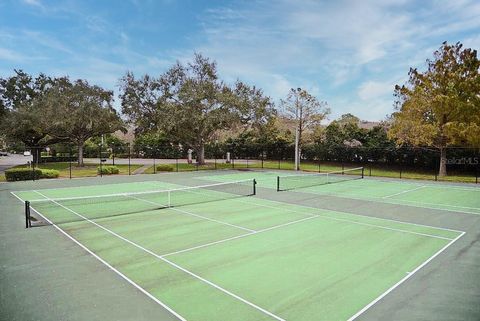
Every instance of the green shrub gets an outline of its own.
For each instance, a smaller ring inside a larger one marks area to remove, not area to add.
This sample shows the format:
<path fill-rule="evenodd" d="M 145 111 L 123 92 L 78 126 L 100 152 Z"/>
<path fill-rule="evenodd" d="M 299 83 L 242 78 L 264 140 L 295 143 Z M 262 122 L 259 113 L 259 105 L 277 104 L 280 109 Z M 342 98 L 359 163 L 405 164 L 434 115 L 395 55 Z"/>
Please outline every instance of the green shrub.
<path fill-rule="evenodd" d="M 40 178 L 58 178 L 59 176 L 59 172 L 58 170 L 50 169 L 41 169 L 41 174 Z"/>
<path fill-rule="evenodd" d="M 37 179 L 44 178 L 59 178 L 59 171 L 51 169 L 38 169 L 33 170 L 30 168 L 13 168 L 5 171 L 5 177 L 7 181 L 20 181 Z"/>
<path fill-rule="evenodd" d="M 38 179 L 40 178 L 42 174 L 42 170 L 38 169 L 33 170 L 29 168 L 13 168 L 5 171 L 5 177 L 7 181 L 20 181 Z"/>
<path fill-rule="evenodd" d="M 165 164 L 161 164 L 156 166 L 156 171 L 162 172 L 160 171 L 169 172 L 170 172 L 174 170 L 174 167 L 171 165 Z"/>
<path fill-rule="evenodd" d="M 119 174 L 119 169 L 117 166 L 105 165 L 107 166 L 98 167 L 97 169 L 97 173 L 99 174 L 106 175 Z"/>

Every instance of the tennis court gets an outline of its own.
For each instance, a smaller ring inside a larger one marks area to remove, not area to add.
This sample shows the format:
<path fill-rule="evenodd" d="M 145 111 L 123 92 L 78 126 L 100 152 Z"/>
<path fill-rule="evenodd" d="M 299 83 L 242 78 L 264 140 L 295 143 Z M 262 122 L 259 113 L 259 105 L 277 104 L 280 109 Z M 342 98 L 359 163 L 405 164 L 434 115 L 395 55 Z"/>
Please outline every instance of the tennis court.
<path fill-rule="evenodd" d="M 91 254 L 145 296 L 167 310 L 180 320 L 198 321 L 231 320 L 353 320 L 428 264 L 464 235 L 463 231 L 318 208 L 310 205 L 305 195 L 334 194 L 346 198 L 373 199 L 377 202 L 413 202 L 422 207 L 438 201 L 444 201 L 441 206 L 447 208 L 469 207 L 468 211 L 479 215 L 478 189 L 454 187 L 448 199 L 442 196 L 445 187 L 374 181 L 366 179 L 350 179 L 334 184 L 323 184 L 275 192 L 278 172 L 217 172 L 208 176 L 194 177 L 196 187 L 176 184 L 172 175 L 169 182 L 153 181 L 21 191 L 12 193 L 21 201 L 28 201 L 31 227 L 56 230 Z M 292 197 L 301 196 L 301 205 L 264 198 L 267 193 Z M 424 203 L 418 194 L 427 192 L 436 198 Z"/>
<path fill-rule="evenodd" d="M 363 176 L 361 169 L 346 169 L 344 174 L 330 176 L 332 181 L 328 181 L 327 173 L 310 173 L 297 175 L 293 174 L 286 175 L 281 172 L 260 172 L 253 175 L 248 172 L 232 174 L 206 176 L 202 179 L 214 181 L 225 181 L 237 179 L 243 179 L 256 176 L 259 186 L 267 188 L 277 188 L 277 178 L 280 177 L 280 189 L 289 192 L 308 193 L 322 195 L 329 195 L 351 199 L 365 200 L 375 202 L 403 205 L 472 214 L 480 214 L 480 188 L 467 185 L 449 185 L 427 182 L 372 179 L 359 179 Z"/>

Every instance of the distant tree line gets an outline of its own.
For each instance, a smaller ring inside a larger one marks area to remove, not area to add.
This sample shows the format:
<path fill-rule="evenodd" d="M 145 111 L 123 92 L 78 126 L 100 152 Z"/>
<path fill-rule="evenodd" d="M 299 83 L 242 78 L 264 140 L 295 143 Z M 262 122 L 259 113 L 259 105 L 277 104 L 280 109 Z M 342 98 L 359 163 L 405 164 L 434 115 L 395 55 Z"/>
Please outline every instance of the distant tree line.
<path fill-rule="evenodd" d="M 29 147 L 54 146 L 58 151 L 75 147 L 79 165 L 83 166 L 83 155 L 96 156 L 102 141 L 99 137 L 104 135 L 105 151 L 114 151 L 118 155 L 134 154 L 143 157 L 185 157 L 187 150 L 192 148 L 199 164 L 203 164 L 208 157 L 220 157 L 229 151 L 237 157 L 250 157 L 270 159 L 292 159 L 295 155 L 295 136 L 298 135 L 298 150 L 302 159 L 335 161 L 405 163 L 439 167 L 439 175 L 446 175 L 447 148 L 454 146 L 480 147 L 480 63 L 475 50 L 465 48 L 459 43 L 452 45 L 444 42 L 431 59 L 427 60 L 427 71 L 410 69 L 409 78 L 404 85 L 397 85 L 394 90 L 395 112 L 384 121 L 369 129 L 359 127 L 360 119 L 348 113 L 324 125 L 330 111 L 328 104 L 301 88 L 291 89 L 276 107 L 270 98 L 260 89 L 239 80 L 230 85 L 220 79 L 216 62 L 196 53 L 192 62 L 184 64 L 178 62 L 159 76 L 145 75 L 139 77 L 129 72 L 120 79 L 119 86 L 120 112 L 113 108 L 113 92 L 91 84 L 84 80 L 72 80 L 67 77 L 52 77 L 42 74 L 35 77 L 17 69 L 12 77 L 0 78 L 0 138 L 14 146 L 20 142 Z M 116 131 L 123 131 L 132 126 L 135 132 L 134 145 L 130 146 L 111 134 Z M 36 153 L 33 160 L 38 161 L 40 155 Z"/>

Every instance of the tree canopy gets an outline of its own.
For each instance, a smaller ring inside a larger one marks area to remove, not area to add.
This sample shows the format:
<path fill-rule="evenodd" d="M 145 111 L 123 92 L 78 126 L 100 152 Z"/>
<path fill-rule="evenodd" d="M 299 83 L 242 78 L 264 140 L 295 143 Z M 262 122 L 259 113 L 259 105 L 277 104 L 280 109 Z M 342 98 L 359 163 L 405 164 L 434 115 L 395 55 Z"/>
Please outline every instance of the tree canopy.
<path fill-rule="evenodd" d="M 327 106 L 326 102 L 322 102 L 305 90 L 300 88 L 294 89 L 292 88 L 285 99 L 281 101 L 281 104 L 287 117 L 291 119 L 295 120 L 298 132 L 298 143 L 299 147 L 298 154 L 299 152 L 298 158 L 300 158 L 301 148 L 303 141 L 303 135 L 306 130 L 312 130 L 315 126 L 319 126 L 321 123 L 327 116 L 331 112 Z"/>
<path fill-rule="evenodd" d="M 178 62 L 163 74 L 156 78 L 146 75 L 139 79 L 135 78 L 133 74 L 129 73 L 121 80 L 121 87 L 122 111 L 140 132 L 161 131 L 168 135 L 171 139 L 195 150 L 198 163 L 204 163 L 204 147 L 217 131 L 230 129 L 236 124 L 242 124 L 254 127 L 266 122 L 269 114 L 272 110 L 272 104 L 268 97 L 264 97 L 262 92 L 239 81 L 232 88 L 219 79 L 216 63 L 199 54 L 195 54 L 194 61 L 185 65 Z"/>
<path fill-rule="evenodd" d="M 476 50 L 465 48 L 459 43 L 452 45 L 444 42 L 440 49 L 435 51 L 433 60 L 427 60 L 427 70 L 422 72 L 412 67 L 409 72 L 409 78 L 406 84 L 395 87 L 396 111 L 393 115 L 393 120 L 389 135 L 399 144 L 410 144 L 419 146 L 433 146 L 439 148 L 441 155 L 439 173 L 440 177 L 446 175 L 446 147 L 453 144 L 472 145 L 479 146 L 480 128 L 480 64 Z"/>
<path fill-rule="evenodd" d="M 96 86 L 89 85 L 85 80 L 78 80 L 72 83 L 68 77 L 52 78 L 41 74 L 35 78 L 22 71 L 15 71 L 15 75 L 5 79 L 0 79 L 0 100 L 6 109 L 6 115 L 1 125 L 4 133 L 11 139 L 15 141 L 22 141 L 28 148 L 41 147 L 60 142 L 72 142 L 78 145 L 79 151 L 79 164 L 83 165 L 82 151 L 83 145 L 88 138 L 105 133 L 110 133 L 122 127 L 122 121 L 113 108 L 111 104 L 113 97 L 113 93 Z M 34 148 L 34 161 L 38 161 L 38 149 Z"/>
<path fill-rule="evenodd" d="M 42 100 L 46 107 L 50 126 L 48 130 L 49 135 L 63 141 L 68 141 L 77 145 L 78 149 L 78 165 L 83 167 L 83 147 L 85 143 L 89 138 L 114 132 L 114 131 L 124 129 L 122 120 L 112 106 L 113 92 L 105 90 L 99 86 L 91 85 L 86 81 L 82 80 L 77 80 L 74 82 L 67 81 L 63 84 L 54 86 L 45 94 Z"/>

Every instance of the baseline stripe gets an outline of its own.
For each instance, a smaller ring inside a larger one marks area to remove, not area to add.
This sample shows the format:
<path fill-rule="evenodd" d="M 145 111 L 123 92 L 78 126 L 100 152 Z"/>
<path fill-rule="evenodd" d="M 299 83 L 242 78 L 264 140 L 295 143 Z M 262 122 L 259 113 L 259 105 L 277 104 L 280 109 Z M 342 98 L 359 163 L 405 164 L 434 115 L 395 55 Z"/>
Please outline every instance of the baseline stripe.
<path fill-rule="evenodd" d="M 423 186 L 419 186 L 419 187 L 407 190 L 396 193 L 389 195 L 381 197 L 383 198 L 389 198 L 400 195 L 408 193 L 425 188 L 426 187 L 428 186 L 424 185 L 421 185 Z"/>

